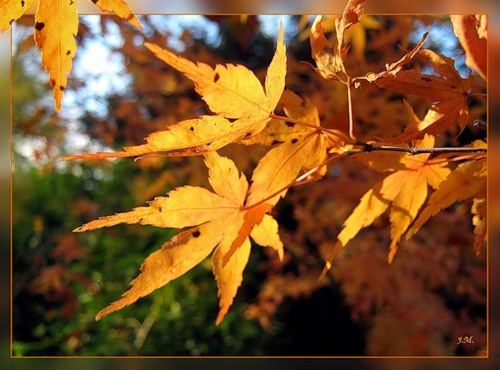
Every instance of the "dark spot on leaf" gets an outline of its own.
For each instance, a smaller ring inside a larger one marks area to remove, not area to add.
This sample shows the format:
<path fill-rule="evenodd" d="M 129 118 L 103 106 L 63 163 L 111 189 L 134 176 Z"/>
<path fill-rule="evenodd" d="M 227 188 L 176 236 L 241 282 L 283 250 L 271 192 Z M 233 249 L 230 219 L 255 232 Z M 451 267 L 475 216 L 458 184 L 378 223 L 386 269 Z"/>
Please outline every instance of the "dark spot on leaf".
<path fill-rule="evenodd" d="M 68 57 L 71 53 L 71 51 L 69 50 L 67 50 L 66 55 L 68 55 Z"/>
<path fill-rule="evenodd" d="M 376 109 L 372 109 L 370 112 L 370 115 L 375 117 L 379 115 L 380 112 L 379 109 L 375 108 Z"/>
<path fill-rule="evenodd" d="M 356 118 L 356 123 L 359 125 L 364 125 L 365 123 L 365 121 L 361 118 Z"/>
<path fill-rule="evenodd" d="M 59 86 L 59 89 L 62 91 L 66 90 L 65 89 L 65 87 L 61 86 Z"/>
<path fill-rule="evenodd" d="M 194 238 L 197 238 L 202 234 L 198 231 L 194 231 L 192 235 Z"/>
<path fill-rule="evenodd" d="M 50 83 L 51 87 L 54 87 L 55 85 L 55 80 L 54 79 L 50 79 Z"/>
<path fill-rule="evenodd" d="M 295 125 L 295 123 L 291 122 L 285 122 L 285 124 L 289 127 L 294 127 Z"/>
<path fill-rule="evenodd" d="M 427 77 L 421 77 L 421 80 L 428 82 L 430 82 L 433 80 L 431 78 Z"/>
<path fill-rule="evenodd" d="M 245 133 L 244 137 L 249 137 L 251 134 L 251 132 L 246 132 L 248 133 Z"/>
<path fill-rule="evenodd" d="M 142 217 L 140 218 L 139 218 L 138 222 L 140 223 L 144 221 L 144 218 Z"/>
<path fill-rule="evenodd" d="M 451 85 L 452 90 L 453 89 L 456 89 L 456 86 L 455 85 Z"/>
<path fill-rule="evenodd" d="M 283 141 L 277 140 L 273 140 L 271 144 L 272 145 L 283 143 Z"/>
<path fill-rule="evenodd" d="M 24 7 L 25 5 L 25 1 L 21 1 L 21 6 Z"/>
<path fill-rule="evenodd" d="M 218 81 L 220 77 L 218 73 L 216 73 L 214 77 L 214 82 L 217 82 Z"/>
<path fill-rule="evenodd" d="M 295 138 L 291 140 L 291 143 L 294 144 L 298 142 L 298 140 L 299 139 Z"/>
<path fill-rule="evenodd" d="M 306 105 L 306 104 L 303 100 L 301 103 L 301 107 L 305 107 Z"/>
<path fill-rule="evenodd" d="M 35 28 L 37 31 L 41 31 L 45 26 L 46 25 L 42 22 L 36 22 L 35 27 Z"/>
<path fill-rule="evenodd" d="M 70 0 L 69 6 L 70 4 L 70 6 L 74 4 L 74 1 L 72 0 Z"/>
<path fill-rule="evenodd" d="M 11 24 L 16 20 L 12 19 L 9 21 L 9 25 L 13 25 Z"/>
<path fill-rule="evenodd" d="M 98 1 L 99 0 L 92 0 L 92 1 L 95 5 Z"/>
<path fill-rule="evenodd" d="M 194 127 L 192 125 L 190 128 L 190 131 L 194 131 Z"/>
<path fill-rule="evenodd" d="M 237 119 L 233 118 L 228 118 L 228 121 L 231 123 L 233 123 L 237 121 Z"/>
<path fill-rule="evenodd" d="M 399 101 L 405 98 L 403 97 L 405 96 L 398 94 L 391 94 L 388 98 L 387 100 L 391 102 L 395 101 Z"/>

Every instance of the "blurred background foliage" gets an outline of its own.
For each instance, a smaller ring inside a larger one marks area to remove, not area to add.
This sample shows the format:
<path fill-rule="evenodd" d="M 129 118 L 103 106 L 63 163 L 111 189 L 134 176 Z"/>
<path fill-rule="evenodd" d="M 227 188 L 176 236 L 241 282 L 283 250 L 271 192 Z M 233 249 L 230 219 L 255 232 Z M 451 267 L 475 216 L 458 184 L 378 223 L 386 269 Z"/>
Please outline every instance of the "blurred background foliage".
<path fill-rule="evenodd" d="M 367 189 L 378 181 L 381 176 L 353 161 L 337 162 L 323 181 L 293 189 L 275 210 L 286 252 L 283 264 L 267 250 L 254 247 L 237 299 L 219 328 L 214 323 L 219 304 L 209 259 L 180 278 L 129 307 L 96 323 L 93 316 L 127 289 L 144 259 L 178 231 L 129 224 L 83 234 L 71 233 L 74 228 L 97 217 L 131 209 L 184 184 L 207 186 L 206 171 L 200 158 L 59 162 L 61 155 L 100 150 L 110 150 L 141 143 L 144 137 L 173 123 L 208 113 L 205 103 L 194 93 L 192 83 L 157 59 L 142 46 L 144 39 L 173 49 L 195 62 L 244 64 L 262 78 L 272 56 L 280 17 L 228 16 L 142 16 L 143 32 L 112 16 L 86 16 L 81 18 L 77 54 L 60 116 L 53 113 L 51 94 L 31 34 L 33 18 L 24 18 L 16 23 L 13 35 L 13 345 L 13 356 L 197 356 L 233 356 L 484 355 L 486 346 L 486 253 L 474 256 L 470 204 L 458 204 L 431 220 L 413 239 L 403 242 L 394 262 L 389 266 L 385 260 L 390 242 L 386 217 L 361 233 L 337 259 L 331 273 L 319 281 L 322 266 L 321 249 L 334 242 L 342 224 Z M 381 70 L 409 50 L 425 31 L 431 31 L 427 47 L 456 59 L 458 71 L 467 75 L 463 54 L 447 17 L 370 17 L 351 30 L 352 47 L 347 67 L 359 74 Z M 312 64 L 308 39 L 309 17 L 288 16 L 284 19 L 288 52 L 287 87 L 317 105 L 323 127 L 346 130 L 348 110 L 344 86 L 321 79 L 303 60 Z M 421 118 L 429 105 L 422 99 L 368 87 L 354 95 L 354 117 L 360 139 L 399 134 L 408 119 L 401 99 L 407 99 Z M 247 176 L 268 148 L 232 146 L 223 150 Z M 487 134 L 483 126 L 470 126 L 457 140 L 464 145 Z M 471 120 L 487 118 L 484 98 L 471 98 Z M 455 131 L 441 137 L 439 145 L 455 144 Z M 486 82 L 477 76 L 473 90 L 486 93 Z M 474 344 L 457 345 L 458 337 L 473 336 Z M 413 66 L 428 72 L 417 58 Z M 324 24 L 332 32 L 333 17 Z"/>

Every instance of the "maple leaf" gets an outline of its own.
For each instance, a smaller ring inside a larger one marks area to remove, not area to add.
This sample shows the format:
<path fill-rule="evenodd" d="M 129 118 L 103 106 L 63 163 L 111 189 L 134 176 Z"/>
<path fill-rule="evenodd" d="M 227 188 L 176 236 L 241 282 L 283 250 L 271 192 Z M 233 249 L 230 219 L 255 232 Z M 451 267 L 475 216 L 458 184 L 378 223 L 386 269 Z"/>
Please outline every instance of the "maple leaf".
<path fill-rule="evenodd" d="M 246 178 L 239 174 L 234 162 L 213 152 L 205 154 L 205 162 L 209 170 L 209 181 L 215 193 L 201 187 L 185 186 L 171 191 L 167 197 L 157 197 L 146 207 L 137 207 L 132 211 L 99 218 L 74 230 L 78 232 L 117 225 L 121 223 L 151 225 L 159 227 L 180 228 L 193 227 L 176 235 L 159 250 L 150 255 L 141 266 L 142 273 L 131 283 L 132 288 L 122 295 L 121 299 L 115 302 L 97 314 L 97 320 L 112 312 L 127 306 L 185 273 L 203 260 L 215 249 L 212 259 L 213 272 L 217 281 L 220 300 L 220 310 L 215 323 L 220 323 L 230 307 L 242 280 L 242 274 L 248 260 L 250 249 L 249 236 L 260 245 L 270 247 L 277 251 L 279 258 L 283 257 L 283 245 L 278 235 L 278 225 L 275 219 L 267 213 L 270 209 L 270 205 L 265 203 L 249 208 L 244 207 L 248 186 Z"/>
<path fill-rule="evenodd" d="M 71 71 L 72 65 L 72 61 L 76 51 L 76 45 L 75 36 L 78 30 L 78 15 L 76 6 L 76 2 L 63 0 L 41 0 L 38 7 L 35 18 L 35 39 L 37 48 L 42 49 L 41 55 L 42 63 L 47 71 L 49 71 L 49 78 L 50 84 L 53 89 L 53 94 L 56 112 L 60 112 L 62 104 L 62 100 L 67 83 L 67 74 Z"/>
<path fill-rule="evenodd" d="M 391 225 L 390 231 L 391 241 L 388 262 L 392 261 L 396 253 L 400 239 L 417 216 L 420 209 L 426 200 L 428 192 L 428 185 L 436 189 L 444 182 L 451 171 L 443 161 L 432 162 L 429 158 L 430 154 L 425 154 L 413 156 L 408 153 L 393 153 L 390 157 L 386 153 L 375 152 L 371 153 L 363 153 L 353 156 L 359 161 L 376 171 L 392 173 L 368 190 L 362 197 L 358 205 L 344 223 L 343 228 L 339 234 L 337 243 L 323 253 L 328 257 L 327 268 L 329 268 L 334 258 L 347 243 L 356 236 L 361 229 L 369 226 L 390 208 L 389 217 Z M 424 139 L 414 142 L 415 147 L 433 147 L 435 138 L 427 134 Z"/>
<path fill-rule="evenodd" d="M 427 60 L 439 76 L 424 74 L 413 69 L 407 70 L 401 70 L 402 63 L 397 63 L 396 68 L 392 68 L 387 72 L 377 75 L 369 75 L 368 79 L 374 81 L 380 87 L 407 93 L 419 96 L 433 103 L 423 119 L 410 123 L 402 134 L 394 138 L 385 138 L 384 141 L 394 143 L 400 143 L 422 138 L 424 134 L 440 135 L 457 122 L 461 133 L 468 123 L 469 113 L 467 102 L 467 96 L 472 85 L 473 76 L 463 79 L 454 66 L 454 59 L 440 55 L 428 49 L 418 50 L 418 55 Z"/>
<path fill-rule="evenodd" d="M 78 14 L 76 0 L 39 0 L 35 18 L 35 28 L 34 35 L 37 47 L 41 50 L 42 65 L 49 73 L 49 80 L 53 93 L 55 110 L 59 113 L 62 107 L 62 100 L 67 83 L 67 76 L 72 68 L 72 61 L 76 53 L 76 46 L 75 37 L 78 31 Z M 8 30 L 14 21 L 21 17 L 35 1 L 31 0 L 0 0 L 0 28 L 2 32 Z M 142 28 L 140 22 L 131 12 L 127 4 L 121 0 L 91 0 L 103 10 L 113 12 L 137 27 Z"/>
<path fill-rule="evenodd" d="M 485 155 L 480 155 L 477 160 L 470 160 L 460 164 L 447 177 L 430 197 L 427 204 L 406 235 L 407 239 L 414 235 L 429 219 L 441 211 L 457 202 L 470 198 L 485 198 L 486 185 L 487 165 Z M 473 147 L 486 148 L 486 142 L 479 140 L 473 143 Z"/>
<path fill-rule="evenodd" d="M 453 25 L 454 31 L 465 51 L 466 57 L 466 64 L 471 68 L 477 71 L 482 78 L 486 79 L 487 73 L 487 16 L 485 15 L 476 16 L 472 15 L 451 15 L 450 17 Z M 481 27 L 477 27 L 478 19 L 479 17 L 480 21 Z"/>
<path fill-rule="evenodd" d="M 327 157 L 328 149 L 337 143 L 329 141 L 327 136 L 321 129 L 317 108 L 309 102 L 302 100 L 299 96 L 286 89 L 280 103 L 286 113 L 293 121 L 289 122 L 278 120 L 273 121 L 262 133 L 264 134 L 262 138 L 257 137 L 253 142 L 260 142 L 266 144 L 278 143 L 278 145 L 267 152 L 265 156 L 260 160 L 253 174 L 249 198 L 249 205 L 261 199 L 266 199 L 295 180 L 301 170 L 310 170 L 321 164 Z M 267 201 L 268 204 L 276 204 L 279 199 L 285 195 L 287 190 L 283 191 Z M 318 176 L 323 176 L 326 170 L 325 166 L 317 172 Z M 306 122 L 307 127 L 295 122 Z M 342 134 L 338 133 L 338 138 L 343 138 Z"/>
<path fill-rule="evenodd" d="M 90 0 L 102 10 L 106 12 L 110 12 L 115 14 L 119 17 L 127 21 L 138 28 L 142 29 L 142 26 L 140 22 L 137 18 L 132 12 L 130 8 L 126 2 L 122 0 Z"/>
<path fill-rule="evenodd" d="M 205 115 L 195 119 L 180 122 L 167 127 L 167 131 L 161 131 L 153 133 L 146 138 L 147 144 L 129 147 L 125 147 L 123 152 L 103 152 L 92 154 L 67 156 L 63 159 L 95 159 L 137 156 L 152 153 L 178 151 L 169 155 L 199 155 L 205 152 L 216 150 L 228 144 L 256 134 L 263 130 L 267 123 L 271 120 L 270 116 L 277 104 L 282 94 L 284 88 L 286 69 L 286 49 L 283 41 L 284 33 L 281 25 L 275 54 L 269 66 L 263 87 L 253 72 L 241 65 L 217 65 L 215 69 L 203 63 L 194 63 L 156 45 L 149 43 L 144 44 L 161 59 L 182 73 L 194 82 L 196 90 L 206 102 L 209 108 L 217 115 L 213 116 Z"/>
<path fill-rule="evenodd" d="M 358 23 L 363 12 L 362 7 L 366 0 L 349 0 L 344 10 L 342 17 L 335 19 L 335 25 L 337 41 L 336 49 L 326 38 L 324 34 L 325 31 L 321 23 L 322 17 L 317 16 L 311 28 L 310 40 L 312 55 L 317 65 L 316 71 L 325 79 L 330 79 L 343 80 L 339 77 L 339 73 L 347 74 L 344 64 L 349 47 L 345 42 L 345 33 L 349 28 Z"/>

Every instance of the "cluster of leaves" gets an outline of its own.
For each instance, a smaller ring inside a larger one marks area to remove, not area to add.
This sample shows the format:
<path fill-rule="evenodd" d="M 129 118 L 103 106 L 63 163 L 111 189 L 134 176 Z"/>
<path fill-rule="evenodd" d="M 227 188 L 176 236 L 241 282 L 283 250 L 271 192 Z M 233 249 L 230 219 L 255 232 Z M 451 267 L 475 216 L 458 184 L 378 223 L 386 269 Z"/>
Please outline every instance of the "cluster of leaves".
<path fill-rule="evenodd" d="M 337 242 L 325 246 L 322 250 L 328 268 L 337 255 L 362 229 L 370 226 L 388 210 L 391 227 L 389 261 L 393 259 L 401 239 L 415 234 L 428 219 L 458 201 L 472 199 L 476 239 L 474 248 L 479 252 L 486 237 L 485 204 L 486 174 L 485 141 L 478 140 L 466 147 L 435 155 L 440 150 L 433 151 L 437 137 L 453 129 L 458 122 L 458 134 L 470 124 L 468 99 L 471 93 L 472 77 L 462 78 L 455 69 L 453 60 L 422 48 L 425 39 L 382 72 L 353 73 L 348 61 L 347 31 L 360 22 L 364 1 L 349 1 L 343 15 L 334 22 L 336 40 L 330 41 L 325 37 L 321 16 L 316 18 L 310 32 L 311 51 L 319 74 L 337 86 L 347 101 L 347 130 L 322 127 L 319 108 L 311 101 L 285 89 L 286 56 L 282 29 L 279 34 L 275 55 L 269 66 L 263 87 L 254 73 L 241 65 L 218 65 L 214 68 L 204 63 L 194 63 L 152 43 L 145 44 L 155 55 L 194 82 L 196 91 L 203 98 L 212 114 L 179 122 L 148 136 L 146 144 L 128 147 L 124 151 L 71 156 L 66 159 L 93 159 L 138 156 L 180 156 L 202 155 L 209 170 L 209 181 L 214 193 L 200 187 L 186 186 L 171 191 L 168 197 L 157 197 L 146 207 L 139 207 L 129 212 L 100 218 L 77 229 L 83 231 L 125 223 L 134 223 L 173 228 L 189 227 L 148 257 L 142 267 L 142 272 L 122 298 L 98 314 L 98 318 L 132 303 L 181 275 L 203 260 L 214 250 L 212 264 L 219 291 L 220 309 L 217 322 L 221 322 L 236 295 L 250 251 L 249 236 L 258 244 L 271 247 L 283 259 L 283 244 L 278 235 L 278 224 L 269 213 L 291 187 L 321 179 L 327 174 L 326 165 L 340 158 L 351 156 L 371 170 L 388 174 L 369 189 L 345 221 Z M 365 142 L 356 138 L 364 136 L 363 127 L 357 127 L 355 95 L 374 88 L 417 96 L 429 102 L 423 119 L 419 119 L 410 102 L 404 102 L 408 116 L 404 132 L 375 141 Z M 251 186 L 232 161 L 215 151 L 231 143 L 272 146 L 254 169 Z M 417 59 L 432 70 L 432 74 L 424 74 L 415 68 L 407 68 Z M 471 33 L 471 17 L 463 17 L 463 33 Z M 471 61 L 481 57 L 467 59 L 471 65 L 485 75 L 485 67 Z M 429 185 L 434 190 L 428 198 Z M 479 46 L 475 54 L 484 52 Z"/>

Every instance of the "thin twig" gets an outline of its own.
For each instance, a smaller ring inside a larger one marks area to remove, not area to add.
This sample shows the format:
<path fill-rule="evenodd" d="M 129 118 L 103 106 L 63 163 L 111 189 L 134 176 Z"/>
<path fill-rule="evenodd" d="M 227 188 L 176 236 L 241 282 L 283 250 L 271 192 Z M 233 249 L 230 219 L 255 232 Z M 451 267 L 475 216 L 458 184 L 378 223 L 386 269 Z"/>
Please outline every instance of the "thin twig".
<path fill-rule="evenodd" d="M 310 179 L 309 176 L 318 171 L 324 166 L 336 159 L 342 158 L 351 154 L 357 153 L 355 151 L 346 151 L 346 152 L 329 157 L 318 165 L 297 178 L 289 184 L 274 192 L 270 195 L 255 203 L 242 207 L 241 210 L 249 210 L 261 204 L 262 204 L 278 195 L 284 191 L 292 187 L 305 184 L 313 181 L 313 179 Z"/>
<path fill-rule="evenodd" d="M 269 115 L 272 119 L 274 119 L 281 120 L 311 128 L 318 131 L 337 137 L 342 137 L 339 133 L 334 131 L 309 122 L 299 120 L 284 116 L 278 115 L 273 113 Z"/>
<path fill-rule="evenodd" d="M 376 145 L 368 143 L 358 144 L 364 146 L 364 151 L 368 152 L 377 151 L 383 151 L 406 152 L 411 155 L 424 154 L 449 153 L 487 153 L 487 148 L 463 147 L 440 147 L 432 148 L 410 147 L 403 147 L 384 145 Z"/>

